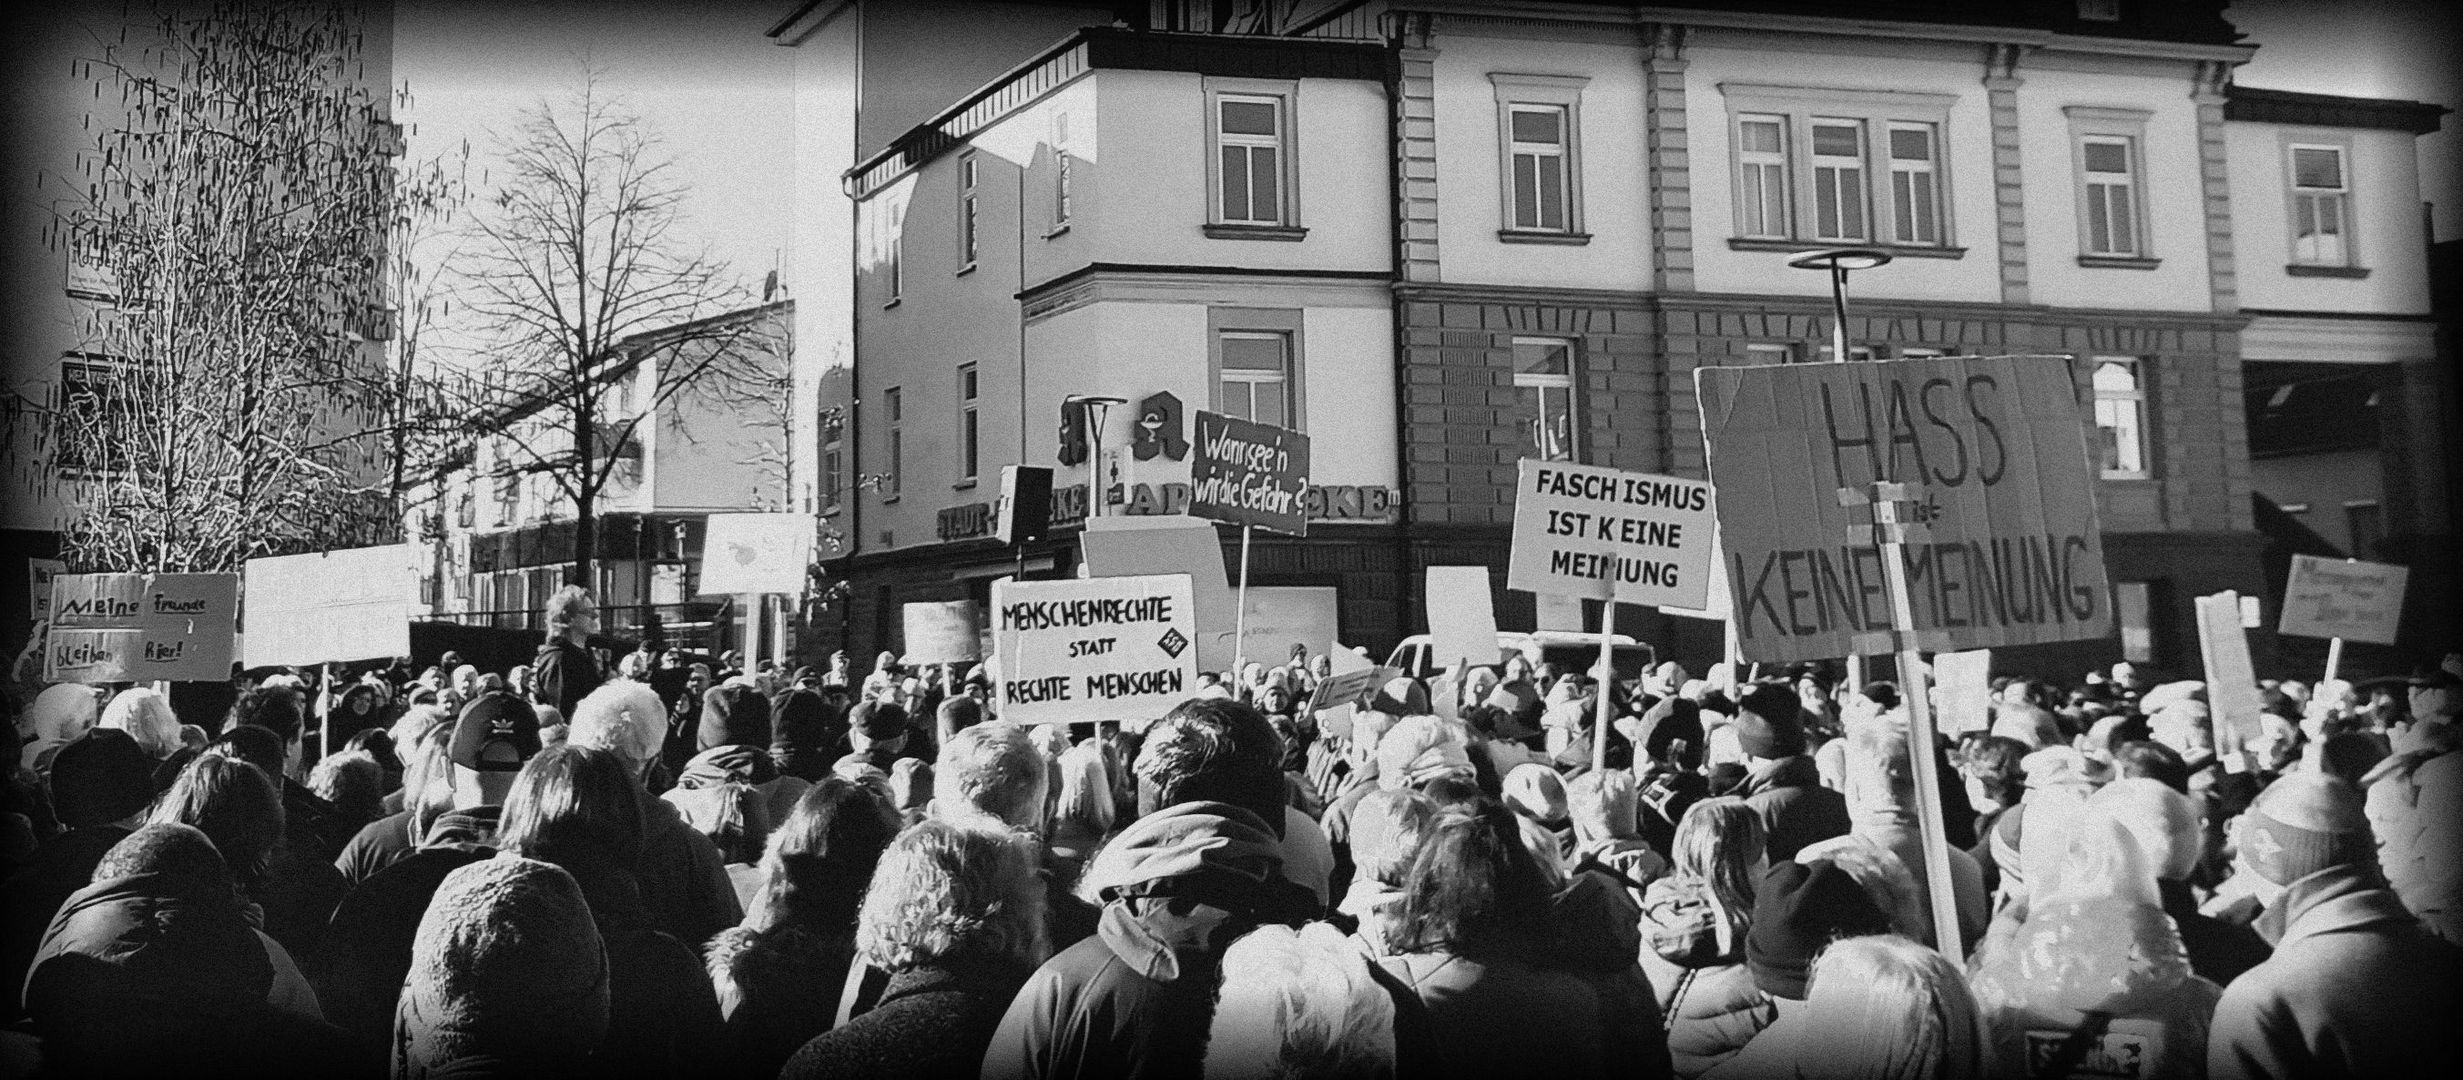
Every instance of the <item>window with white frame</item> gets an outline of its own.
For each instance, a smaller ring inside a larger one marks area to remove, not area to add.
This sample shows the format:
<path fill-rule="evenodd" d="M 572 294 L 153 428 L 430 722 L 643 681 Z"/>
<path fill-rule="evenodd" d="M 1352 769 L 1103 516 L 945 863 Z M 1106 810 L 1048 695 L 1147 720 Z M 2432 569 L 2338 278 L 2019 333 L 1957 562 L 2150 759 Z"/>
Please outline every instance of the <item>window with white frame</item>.
<path fill-rule="evenodd" d="M 2349 193 L 2345 150 L 2341 145 L 2295 144 L 2289 147 L 2292 199 L 2293 263 L 2312 266 L 2346 266 L 2352 263 L 2349 239 Z"/>
<path fill-rule="evenodd" d="M 961 273 L 972 268 L 977 264 L 980 249 L 978 187 L 980 174 L 978 158 L 973 154 L 966 154 L 958 162 L 959 206 L 958 234 L 960 244 L 959 259 Z"/>
<path fill-rule="evenodd" d="M 884 407 L 886 419 L 886 441 L 885 470 L 881 482 L 883 502 L 894 501 L 901 495 L 904 451 L 903 434 L 903 397 L 901 388 L 891 387 L 884 392 Z"/>
<path fill-rule="evenodd" d="M 1220 93 L 1214 98 L 1216 127 L 1216 221 L 1227 225 L 1276 226 L 1289 224 L 1286 212 L 1286 98 L 1276 95 L 1237 93 Z"/>
<path fill-rule="evenodd" d="M 1938 141 L 1933 124 L 1891 123 L 1887 130 L 1892 209 L 1892 240 L 1899 244 L 1928 245 L 1940 243 L 1940 199 L 1938 179 Z"/>
<path fill-rule="evenodd" d="M 2099 436 L 2099 472 L 2106 479 L 2141 479 L 2149 477 L 2146 423 L 2147 401 L 2140 358 L 2123 356 L 2095 356 L 2090 381 L 2093 397 L 2093 413 Z"/>
<path fill-rule="evenodd" d="M 957 374 L 958 426 L 956 434 L 960 486 L 972 485 L 978 476 L 980 443 L 979 436 L 979 386 L 977 364 L 969 363 L 960 366 Z"/>
<path fill-rule="evenodd" d="M 1789 213 L 1791 184 L 1789 179 L 1786 146 L 1787 119 L 1781 116 L 1749 115 L 1739 117 L 1737 124 L 1738 201 L 1737 232 L 1742 237 L 1786 238 L 1792 235 Z"/>
<path fill-rule="evenodd" d="M 1589 77 L 1493 72 L 1489 75 L 1497 106 L 1500 210 L 1499 239 L 1509 242 L 1585 242 L 1581 155 L 1581 96 Z"/>
<path fill-rule="evenodd" d="M 1277 427 L 1295 427 L 1292 388 L 1291 335 L 1280 331 L 1225 330 L 1218 334 L 1219 363 L 1218 410 L 1223 414 Z"/>
<path fill-rule="evenodd" d="M 1508 108 L 1509 152 L 1511 160 L 1512 212 L 1509 227 L 1517 229 L 1560 232 L 1569 230 L 1568 128 L 1566 110 L 1561 106 L 1515 104 Z"/>
<path fill-rule="evenodd" d="M 1579 453 L 1573 403 L 1574 343 L 1566 339 L 1517 337 L 1512 340 L 1513 382 L 1517 392 L 1519 421 L 1523 434 L 1521 453 L 1543 460 L 1576 460 Z"/>
<path fill-rule="evenodd" d="M 1067 113 L 1055 113 L 1053 128 L 1054 161 L 1053 226 L 1056 232 L 1070 223 L 1072 210 L 1072 165 L 1069 147 L 1069 117 Z"/>
<path fill-rule="evenodd" d="M 1860 121 L 1826 118 L 1815 120 L 1811 127 L 1810 158 L 1814 192 L 1815 240 L 1867 240 L 1864 127 Z"/>
<path fill-rule="evenodd" d="M 846 427 L 844 411 L 835 406 L 824 409 L 820 426 L 820 451 L 818 467 L 820 514 L 826 516 L 835 514 L 841 509 L 843 493 L 844 445 Z"/>
<path fill-rule="evenodd" d="M 2135 140 L 2126 136 L 2090 135 L 2080 141 L 2080 158 L 2085 195 L 2083 212 L 2086 235 L 2085 254 L 2135 258 L 2143 252 L 2138 233 L 2137 152 Z"/>

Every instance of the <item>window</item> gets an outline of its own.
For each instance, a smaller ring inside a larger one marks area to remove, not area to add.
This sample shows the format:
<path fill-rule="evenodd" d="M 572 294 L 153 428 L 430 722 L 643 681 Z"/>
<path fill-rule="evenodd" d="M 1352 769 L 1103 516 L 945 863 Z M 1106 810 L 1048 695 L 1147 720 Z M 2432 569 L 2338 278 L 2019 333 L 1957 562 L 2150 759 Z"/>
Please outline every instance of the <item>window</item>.
<path fill-rule="evenodd" d="M 1868 345 L 1852 345 L 1848 347 L 1849 360 L 1855 362 L 1870 361 L 1877 358 L 1876 348 Z M 1818 347 L 1815 352 L 1816 359 L 1820 362 L 1835 362 L 1835 350 L 1829 345 L 1825 344 Z"/>
<path fill-rule="evenodd" d="M 1284 97 L 1225 93 L 1216 97 L 1217 143 L 1217 220 L 1227 225 L 1286 225 L 1285 198 Z"/>
<path fill-rule="evenodd" d="M 1841 120 L 1816 120 L 1811 127 L 1811 162 L 1814 188 L 1815 238 L 1827 240 L 1861 240 L 1867 238 L 1865 205 L 1864 130 L 1860 122 Z"/>
<path fill-rule="evenodd" d="M 2147 582 L 2115 581 L 2112 586 L 2114 606 L 2125 660 L 2135 663 L 2152 663 L 2155 659 L 2152 616 L 2154 605 L 2151 585 Z"/>
<path fill-rule="evenodd" d="M 2092 136 L 2082 141 L 2080 151 L 2086 194 L 2084 212 L 2087 235 L 2086 254 L 2131 257 L 2140 255 L 2136 210 L 2134 141 L 2126 137 Z"/>
<path fill-rule="evenodd" d="M 1284 332 L 1224 331 L 1218 336 L 1220 361 L 1219 410 L 1224 414 L 1278 427 L 1295 427 L 1291 387 L 1291 337 Z"/>
<path fill-rule="evenodd" d="M 1784 364 L 1798 362 L 1802 355 L 1797 346 L 1791 343 L 1749 343 L 1745 345 L 1747 362 L 1756 365 Z"/>
<path fill-rule="evenodd" d="M 1791 186 L 1787 171 L 1786 144 L 1786 118 L 1777 116 L 1741 116 L 1737 126 L 1739 184 L 1737 226 L 1739 236 L 1785 238 L 1790 236 L 1789 193 Z"/>
<path fill-rule="evenodd" d="M 1499 114 L 1500 240 L 1524 243 L 1585 243 L 1588 237 L 1583 228 L 1580 155 L 1580 96 L 1587 77 L 1492 73 L 1490 77 Z"/>
<path fill-rule="evenodd" d="M 2350 266 L 2348 189 L 2343 146 L 2296 144 L 2289 148 L 2292 198 L 2293 264 L 2311 266 Z"/>
<path fill-rule="evenodd" d="M 843 495 L 844 445 L 846 425 L 843 410 L 833 406 L 824 409 L 821 424 L 820 458 L 818 463 L 820 514 L 824 516 L 832 515 L 840 511 Z"/>
<path fill-rule="evenodd" d="M 2143 386 L 2140 360 L 2129 357 L 2096 357 L 2091 378 L 2094 417 L 2100 438 L 2100 475 L 2108 479 L 2142 479 L 2148 477 L 2145 421 L 2146 395 Z"/>
<path fill-rule="evenodd" d="M 2118 21 L 2121 16 L 2121 0 L 2077 0 L 2076 9 L 2078 19 L 2085 21 Z"/>
<path fill-rule="evenodd" d="M 1560 338 L 1513 338 L 1514 385 L 1517 391 L 1518 416 L 1523 432 L 1522 455 L 1546 460 L 1576 460 L 1578 452 L 1573 411 L 1573 343 Z"/>
<path fill-rule="evenodd" d="M 974 268 L 978 259 L 980 242 L 978 194 L 979 164 L 976 155 L 968 154 L 960 159 L 958 166 L 959 195 L 958 206 L 959 210 L 958 233 L 960 245 L 959 258 L 959 272 L 963 273 Z"/>
<path fill-rule="evenodd" d="M 1516 105 L 1509 108 L 1509 133 L 1512 170 L 1512 228 L 1545 231 L 1568 230 L 1567 130 L 1565 110 L 1561 107 Z"/>
<path fill-rule="evenodd" d="M 1054 133 L 1053 137 L 1055 170 L 1054 178 L 1053 231 L 1058 232 L 1070 223 L 1072 210 L 1072 165 L 1069 147 L 1069 117 L 1065 112 L 1054 115 Z"/>
<path fill-rule="evenodd" d="M 905 208 L 903 203 L 894 203 L 889 206 L 885 221 L 888 234 L 883 243 L 889 296 L 886 306 L 894 306 L 903 299 L 903 216 Z"/>
<path fill-rule="evenodd" d="M 977 365 L 971 363 L 959 366 L 957 378 L 957 396 L 959 404 L 957 443 L 960 478 L 958 487 L 972 486 L 977 478 L 979 467 L 979 390 Z"/>
<path fill-rule="evenodd" d="M 892 387 L 886 390 L 884 396 L 887 425 L 886 434 L 886 469 L 881 482 L 883 502 L 895 501 L 901 493 L 903 469 L 903 404 L 901 388 Z"/>
<path fill-rule="evenodd" d="M 1940 217 L 1935 128 L 1930 124 L 1891 123 L 1887 132 L 1892 205 L 1892 240 L 1899 244 L 1928 245 L 1940 243 Z"/>

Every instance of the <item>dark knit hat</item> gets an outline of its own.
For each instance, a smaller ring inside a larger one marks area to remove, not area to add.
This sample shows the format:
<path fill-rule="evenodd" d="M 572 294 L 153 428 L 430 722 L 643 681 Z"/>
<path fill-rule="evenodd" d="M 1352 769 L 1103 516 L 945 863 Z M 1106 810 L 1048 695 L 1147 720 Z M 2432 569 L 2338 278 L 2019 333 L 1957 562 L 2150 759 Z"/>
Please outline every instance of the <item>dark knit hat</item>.
<path fill-rule="evenodd" d="M 848 716 L 850 728 L 873 740 L 886 740 L 904 735 L 907 730 L 907 717 L 903 708 L 893 703 L 874 701 L 865 701 L 851 709 Z"/>
<path fill-rule="evenodd" d="M 946 698 L 937 706 L 936 719 L 951 732 L 963 731 L 982 722 L 982 706 L 974 698 L 963 695 Z"/>
<path fill-rule="evenodd" d="M 1666 761 L 1673 742 L 1683 740 L 1698 752 L 1705 746 L 1705 735 L 1698 705 L 1693 701 L 1672 695 L 1661 699 L 1640 718 L 1640 740 L 1648 756 L 1653 760 Z"/>
<path fill-rule="evenodd" d="M 1821 951 L 1840 938 L 1887 933 L 1893 928 L 1890 918 L 1851 874 L 1826 860 L 1808 865 L 1790 861 L 1772 866 L 1757 883 L 1752 925 L 1746 944 L 1746 960 L 1756 986 L 1766 993 L 1794 1000 L 1804 1000 L 1811 966 Z"/>
<path fill-rule="evenodd" d="M 483 772 L 515 772 L 541 749 L 538 717 L 531 705 L 508 692 L 496 691 L 480 695 L 463 708 L 449 744 L 449 759 L 454 765 Z M 500 748 L 510 750 L 510 754 L 488 752 Z"/>
<path fill-rule="evenodd" d="M 53 806 L 60 821 L 72 829 L 115 823 L 146 809 L 156 793 L 153 781 L 155 763 L 127 732 L 117 729 L 96 728 L 62 746 L 55 754 L 49 776 Z"/>
<path fill-rule="evenodd" d="M 697 751 L 730 745 L 743 745 L 767 749 L 771 744 L 770 703 L 753 687 L 737 684 L 712 687 L 704 693 L 696 747 Z"/>
<path fill-rule="evenodd" d="M 782 693 L 771 700 L 771 733 L 770 746 L 773 751 L 791 753 L 819 747 L 833 740 L 837 733 L 834 729 L 842 722 L 835 709 L 817 691 L 799 687 Z"/>
<path fill-rule="evenodd" d="M 445 876 L 418 925 L 395 1014 L 394 1067 L 395 1075 L 418 1075 L 434 1069 L 487 1058 L 509 1060 L 526 1071 L 580 1059 L 605 1040 L 609 1024 L 609 972 L 604 945 L 580 888 L 565 870 L 547 863 L 504 854 L 456 868 Z"/>
<path fill-rule="evenodd" d="M 2360 789 L 2343 780 L 2313 772 L 2297 771 L 2285 774 L 2259 793 L 2244 816 L 2238 847 L 2240 860 L 2263 879 L 2281 886 L 2338 865 L 2374 862 L 2376 844 L 2364 811 Z"/>
<path fill-rule="evenodd" d="M 1775 759 L 1795 756 L 1805 753 L 1806 743 L 1800 702 L 1793 688 L 1784 683 L 1766 682 L 1757 685 L 1743 696 L 1734 722 L 1742 749 L 1754 758 Z"/>

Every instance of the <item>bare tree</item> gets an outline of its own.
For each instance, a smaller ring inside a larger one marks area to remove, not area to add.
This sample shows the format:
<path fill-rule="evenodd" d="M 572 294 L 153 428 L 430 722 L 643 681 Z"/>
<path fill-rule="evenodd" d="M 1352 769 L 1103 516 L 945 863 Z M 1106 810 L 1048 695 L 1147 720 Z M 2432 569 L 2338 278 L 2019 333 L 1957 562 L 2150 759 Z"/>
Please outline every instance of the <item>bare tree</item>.
<path fill-rule="evenodd" d="M 760 345 L 761 321 L 712 317 L 742 305 L 746 293 L 704 249 L 688 247 L 678 229 L 683 186 L 670 175 L 672 160 L 659 154 L 660 140 L 640 115 L 602 86 L 597 71 L 588 69 L 568 101 L 525 109 L 512 133 L 499 138 L 503 180 L 485 200 L 457 269 L 468 315 L 479 325 L 490 380 L 504 389 L 486 426 L 511 437 L 514 417 L 550 416 L 558 438 L 505 440 L 518 452 L 512 470 L 550 476 L 560 497 L 572 503 L 576 524 L 569 580 L 589 586 L 595 580 L 597 501 L 634 445 L 635 428 L 670 400 L 707 379 L 722 378 L 740 350 Z M 654 364 L 656 387 L 629 415 L 609 416 L 603 401 L 615 381 Z"/>

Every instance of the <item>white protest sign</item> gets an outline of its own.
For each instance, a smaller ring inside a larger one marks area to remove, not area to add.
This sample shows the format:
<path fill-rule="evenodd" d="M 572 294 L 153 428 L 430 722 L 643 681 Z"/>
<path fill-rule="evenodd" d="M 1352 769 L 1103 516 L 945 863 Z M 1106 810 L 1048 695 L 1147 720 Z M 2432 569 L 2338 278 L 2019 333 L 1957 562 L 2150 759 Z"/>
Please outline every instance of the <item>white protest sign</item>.
<path fill-rule="evenodd" d="M 58 559 L 28 559 L 32 620 L 38 623 L 48 620 L 51 604 L 52 582 L 56 576 L 65 572 L 65 563 Z"/>
<path fill-rule="evenodd" d="M 1087 519 L 1080 537 L 1084 563 L 1092 577 L 1108 577 L 1183 574 L 1192 579 L 1197 662 L 1204 671 L 1229 671 L 1237 660 L 1235 635 L 1239 604 L 1226 572 L 1221 536 L 1214 523 L 1185 515 L 1109 515 Z"/>
<path fill-rule="evenodd" d="M 2409 571 L 2403 566 L 2353 560 L 2334 560 L 2302 555 L 2293 557 L 2284 593 L 2279 632 L 2287 635 L 2333 638 L 2387 645 L 2395 644 Z"/>
<path fill-rule="evenodd" d="M 1193 694 L 1197 674 L 1196 625 L 1190 577 L 1184 574 L 1025 582 L 1003 579 L 992 585 L 992 619 L 997 665 L 996 701 L 1001 719 L 1023 724 L 1155 720 Z"/>
<path fill-rule="evenodd" d="M 804 588 L 814 540 L 815 522 L 809 515 L 785 513 L 710 514 L 704 542 L 699 596 L 749 594 L 800 594 Z"/>
<path fill-rule="evenodd" d="M 1706 605 L 1715 523 L 1711 484 L 1699 481 L 1527 458 L 1520 462 L 1507 586 L 1534 593 L 1700 609 Z"/>
<path fill-rule="evenodd" d="M 1243 654 L 1251 660 L 1273 666 L 1287 661 L 1294 645 L 1303 646 L 1311 656 L 1327 652 L 1337 633 L 1338 591 L 1331 586 L 1253 586 L 1248 589 L 1245 624 L 1242 631 Z"/>
<path fill-rule="evenodd" d="M 376 547 L 250 560 L 246 566 L 247 666 L 312 664 L 404 656 L 410 654 L 409 627 L 417 585 L 415 566 L 421 552 L 410 544 Z"/>
<path fill-rule="evenodd" d="M 1937 692 L 1939 729 L 1954 736 L 1973 731 L 1989 730 L 1991 723 L 1990 688 L 1991 649 L 1938 653 L 1931 662 Z"/>
<path fill-rule="evenodd" d="M 1732 599 L 1723 547 L 1714 532 L 1711 550 L 1712 554 L 1707 603 L 1704 607 L 1696 609 L 1677 606 L 1663 606 L 1660 610 L 1665 614 L 1722 622 L 1730 620 L 1733 610 Z"/>
<path fill-rule="evenodd" d="M 2218 752 L 2226 752 L 2255 740 L 2260 734 L 2258 717 L 2263 706 L 2244 629 L 2240 623 L 2239 596 L 2233 591 L 2199 597 L 2194 602 L 2209 705 Z"/>
<path fill-rule="evenodd" d="M 46 679 L 57 682 L 225 681 L 230 677 L 239 583 L 238 574 L 58 574 L 51 581 L 51 623 L 45 649 Z"/>
<path fill-rule="evenodd" d="M 904 605 L 904 661 L 909 664 L 933 664 L 969 662 L 980 659 L 980 641 L 977 629 L 977 605 L 971 599 L 945 602 L 911 602 Z"/>
<path fill-rule="evenodd" d="M 1425 571 L 1424 594 L 1431 644 L 1429 663 L 1438 670 L 1445 670 L 1457 661 L 1466 659 L 1473 664 L 1494 664 L 1498 649 L 1497 630 L 1486 566 L 1428 566 Z"/>
<path fill-rule="evenodd" d="M 1368 670 L 1376 665 L 1354 648 L 1341 645 L 1338 641 L 1329 653 L 1329 675 L 1340 675 L 1358 671 Z"/>

